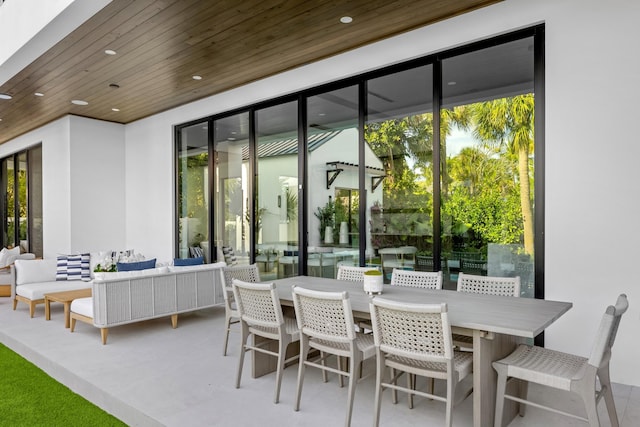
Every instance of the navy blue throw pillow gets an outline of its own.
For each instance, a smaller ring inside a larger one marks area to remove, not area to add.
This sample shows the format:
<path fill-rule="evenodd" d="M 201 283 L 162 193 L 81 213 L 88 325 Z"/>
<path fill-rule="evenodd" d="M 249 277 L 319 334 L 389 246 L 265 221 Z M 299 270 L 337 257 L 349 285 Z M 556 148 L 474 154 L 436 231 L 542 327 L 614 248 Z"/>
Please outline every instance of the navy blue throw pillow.
<path fill-rule="evenodd" d="M 138 262 L 124 263 L 117 262 L 117 271 L 133 271 L 149 269 L 155 268 L 156 260 L 155 258 L 153 259 Z"/>
<path fill-rule="evenodd" d="M 199 265 L 204 264 L 204 258 L 205 257 L 201 256 L 200 257 L 190 258 L 183 258 L 185 259 L 178 258 L 174 259 L 174 266 L 188 266 Z"/>

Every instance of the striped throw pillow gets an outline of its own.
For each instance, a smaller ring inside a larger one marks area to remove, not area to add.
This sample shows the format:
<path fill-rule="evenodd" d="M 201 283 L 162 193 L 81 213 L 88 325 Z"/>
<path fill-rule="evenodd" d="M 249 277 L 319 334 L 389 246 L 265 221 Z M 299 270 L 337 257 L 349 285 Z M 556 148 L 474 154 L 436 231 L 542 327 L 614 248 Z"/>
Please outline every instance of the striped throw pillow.
<path fill-rule="evenodd" d="M 56 281 L 62 281 L 69 280 L 67 281 L 78 280 L 87 281 L 91 280 L 90 273 L 90 253 L 82 253 L 84 254 L 61 255 L 57 257 L 57 262 Z"/>

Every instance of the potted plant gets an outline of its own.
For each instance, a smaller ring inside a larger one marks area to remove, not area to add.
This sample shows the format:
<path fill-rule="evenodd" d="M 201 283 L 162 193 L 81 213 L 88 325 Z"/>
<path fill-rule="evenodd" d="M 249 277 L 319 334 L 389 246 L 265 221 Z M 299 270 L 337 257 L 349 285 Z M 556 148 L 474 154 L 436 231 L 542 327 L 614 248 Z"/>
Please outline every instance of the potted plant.
<path fill-rule="evenodd" d="M 320 221 L 319 229 L 321 240 L 321 242 L 332 243 L 333 241 L 333 235 L 335 208 L 335 204 L 330 197 L 328 202 L 326 203 L 324 207 L 318 207 L 316 212 L 314 214 Z M 331 241 L 328 242 L 330 236 Z"/>
<path fill-rule="evenodd" d="M 363 272 L 363 286 L 364 292 L 370 295 L 375 294 L 381 294 L 383 287 L 383 273 L 377 269 L 374 269 Z"/>

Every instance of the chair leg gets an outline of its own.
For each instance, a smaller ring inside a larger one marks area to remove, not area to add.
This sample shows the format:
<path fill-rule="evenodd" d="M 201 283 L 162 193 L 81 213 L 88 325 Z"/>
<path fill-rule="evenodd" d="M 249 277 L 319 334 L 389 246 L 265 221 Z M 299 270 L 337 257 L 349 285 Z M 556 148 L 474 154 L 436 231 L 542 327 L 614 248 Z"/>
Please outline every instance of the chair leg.
<path fill-rule="evenodd" d="M 396 385 L 397 385 L 397 381 L 395 369 L 394 368 L 390 368 L 390 374 L 391 384 Z M 397 390 L 395 389 L 391 389 L 392 397 L 392 402 L 393 404 L 397 404 L 398 399 L 397 398 Z"/>
<path fill-rule="evenodd" d="M 495 406 L 494 427 L 502 427 L 503 413 L 505 395 L 506 389 L 507 375 L 506 370 L 506 366 L 494 362 L 494 368 L 498 373 L 496 388 L 496 401 Z M 526 405 L 520 404 L 521 408 Z"/>
<path fill-rule="evenodd" d="M 522 380 L 518 380 L 519 384 L 519 391 L 520 395 L 519 397 L 524 400 L 527 400 L 528 394 L 528 388 L 529 382 L 527 381 Z M 519 403 L 519 416 L 524 418 L 527 406 L 528 405 L 522 404 L 524 403 Z"/>
<path fill-rule="evenodd" d="M 308 337 L 303 334 L 300 339 L 300 355 L 297 381 L 296 396 L 294 406 L 294 411 L 299 411 L 303 382 L 306 366 L 306 362 L 309 350 Z M 322 371 L 326 379 L 326 373 L 324 369 Z"/>
<path fill-rule="evenodd" d="M 320 361 L 322 366 L 325 367 L 326 365 L 326 357 L 325 353 L 321 351 L 320 354 Z M 328 382 L 328 375 L 326 370 L 324 369 L 322 369 L 322 375 L 323 381 L 324 383 Z"/>
<path fill-rule="evenodd" d="M 228 343 L 230 331 L 231 323 L 231 318 L 228 316 L 226 316 L 225 321 L 225 329 L 226 327 L 225 339 L 223 349 L 223 356 L 226 356 L 227 354 Z"/>
<path fill-rule="evenodd" d="M 278 352 L 278 363 L 276 375 L 276 388 L 274 398 L 274 402 L 276 405 L 279 401 L 279 398 L 284 367 L 285 362 L 286 358 L 287 343 L 281 338 L 278 342 L 279 351 Z"/>
<path fill-rule="evenodd" d="M 241 331 L 240 350 L 239 357 L 239 361 L 236 380 L 236 388 L 239 388 L 240 386 L 241 379 L 245 353 L 246 349 L 246 343 L 248 338 L 250 334 L 249 334 L 247 326 L 242 322 Z"/>
<path fill-rule="evenodd" d="M 591 427 L 600 427 L 599 415 L 597 411 L 597 402 L 595 396 L 595 376 L 592 378 L 583 379 L 580 385 L 575 391 L 582 399 L 585 406 L 588 422 Z"/>
<path fill-rule="evenodd" d="M 13 303 L 13 310 L 15 311 L 17 307 L 17 301 L 18 303 L 17 299 L 14 298 Z"/>
<path fill-rule="evenodd" d="M 446 410 L 446 414 L 445 425 L 448 427 L 452 427 L 452 416 L 454 399 L 456 386 L 457 382 L 457 378 L 453 378 L 450 376 L 447 380 L 447 391 Z"/>
<path fill-rule="evenodd" d="M 349 361 L 349 376 L 348 395 L 347 412 L 345 422 L 345 426 L 348 427 L 351 425 L 352 412 L 356 386 L 359 377 L 360 369 L 360 361 L 355 357 L 351 357 Z"/>
<path fill-rule="evenodd" d="M 589 421 L 589 425 L 592 427 L 600 427 L 599 418 L 596 405 L 595 396 L 585 396 L 581 393 L 586 410 L 587 413 L 587 417 Z"/>
<path fill-rule="evenodd" d="M 374 420 L 373 427 L 378 427 L 380 418 L 380 414 L 382 394 L 382 378 L 384 374 L 385 369 L 384 364 L 384 356 L 378 350 L 376 360 L 376 380 L 375 397 Z"/>
<path fill-rule="evenodd" d="M 337 359 L 338 369 L 339 371 L 344 372 L 345 368 L 344 365 L 344 361 L 342 357 L 338 356 L 337 355 Z M 340 388 L 344 388 L 344 376 L 341 374 L 338 375 L 339 384 Z"/>
<path fill-rule="evenodd" d="M 413 409 L 413 399 L 414 395 L 412 394 L 410 390 L 415 390 L 415 384 L 416 378 L 414 374 L 406 373 L 407 381 L 407 385 L 408 393 L 407 391 L 408 405 L 409 409 Z"/>
<path fill-rule="evenodd" d="M 615 406 L 610 379 L 608 363 L 607 365 L 598 371 L 598 376 L 602 390 L 608 413 L 609 413 L 610 422 L 612 427 L 619 427 L 619 422 Z"/>

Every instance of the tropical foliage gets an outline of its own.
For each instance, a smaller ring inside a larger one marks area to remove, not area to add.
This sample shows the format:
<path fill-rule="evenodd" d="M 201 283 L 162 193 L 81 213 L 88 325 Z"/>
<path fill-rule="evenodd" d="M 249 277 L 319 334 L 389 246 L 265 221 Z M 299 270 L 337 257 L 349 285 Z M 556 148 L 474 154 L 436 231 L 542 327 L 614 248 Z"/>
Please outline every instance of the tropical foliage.
<path fill-rule="evenodd" d="M 533 94 L 526 94 L 442 110 L 440 117 L 440 190 L 442 205 L 443 234 L 450 235 L 453 241 L 464 241 L 466 247 L 475 250 L 486 250 L 487 243 L 512 244 L 523 244 L 526 253 L 533 254 L 532 161 L 530 157 L 533 151 Z M 365 137 L 373 151 L 383 163 L 387 177 L 384 183 L 383 205 L 388 215 L 390 232 L 410 233 L 432 217 L 433 201 L 433 137 L 434 121 L 431 113 L 367 124 Z M 455 129 L 470 132 L 476 142 L 474 146 L 467 147 L 452 155 L 447 154 L 447 139 Z"/>

